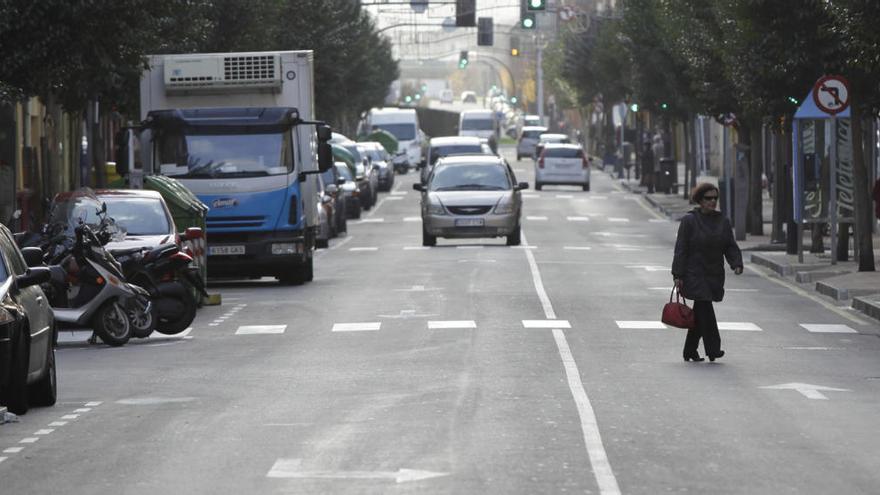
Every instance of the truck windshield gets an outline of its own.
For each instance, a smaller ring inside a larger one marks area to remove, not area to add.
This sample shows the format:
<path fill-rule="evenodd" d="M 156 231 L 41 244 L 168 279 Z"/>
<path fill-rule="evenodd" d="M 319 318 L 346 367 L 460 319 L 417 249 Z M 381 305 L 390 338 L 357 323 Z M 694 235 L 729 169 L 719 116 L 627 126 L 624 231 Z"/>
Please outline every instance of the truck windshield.
<path fill-rule="evenodd" d="M 293 170 L 293 160 L 291 155 L 290 134 L 282 133 L 250 134 L 198 134 L 182 135 L 178 133 L 164 133 L 157 139 L 157 145 L 160 171 L 163 175 L 186 178 L 250 177 L 285 174 Z"/>
<path fill-rule="evenodd" d="M 463 119 L 461 125 L 461 130 L 494 130 L 494 124 L 493 120 L 489 119 Z"/>
<path fill-rule="evenodd" d="M 415 139 L 415 125 L 411 123 L 398 123 L 394 124 L 390 123 L 383 123 L 381 124 L 375 124 L 374 127 L 388 132 L 395 136 L 399 141 L 407 141 Z"/>

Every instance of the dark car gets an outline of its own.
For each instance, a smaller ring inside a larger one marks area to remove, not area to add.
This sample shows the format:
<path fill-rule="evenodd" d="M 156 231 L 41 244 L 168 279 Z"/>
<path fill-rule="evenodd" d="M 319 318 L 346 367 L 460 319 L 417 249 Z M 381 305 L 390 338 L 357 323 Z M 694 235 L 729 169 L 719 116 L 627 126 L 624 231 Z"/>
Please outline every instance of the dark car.
<path fill-rule="evenodd" d="M 350 167 L 345 162 L 335 162 L 335 168 L 338 172 L 339 176 L 343 181 L 340 185 L 340 191 L 344 197 L 345 209 L 344 209 L 346 218 L 357 219 L 361 217 L 360 190 L 352 172 Z"/>
<path fill-rule="evenodd" d="M 335 166 L 321 174 L 321 179 L 325 192 L 333 199 L 335 219 L 334 219 L 336 234 L 347 232 L 347 196 L 342 188 L 346 180 L 341 174 L 340 170 Z"/>
<path fill-rule="evenodd" d="M 350 141 L 339 144 L 344 148 L 353 156 L 354 160 L 355 171 L 354 171 L 360 192 L 361 207 L 365 210 L 368 210 L 376 203 L 378 194 L 378 171 L 371 164 L 369 159 L 356 142 Z"/>
<path fill-rule="evenodd" d="M 16 414 L 25 414 L 31 405 L 50 406 L 55 404 L 57 395 L 55 352 L 55 331 L 52 311 L 39 284 L 49 280 L 49 268 L 41 266 L 42 251 L 38 248 L 25 248 L 24 254 L 18 249 L 10 232 L 5 226 L 0 225 L 0 403 Z"/>

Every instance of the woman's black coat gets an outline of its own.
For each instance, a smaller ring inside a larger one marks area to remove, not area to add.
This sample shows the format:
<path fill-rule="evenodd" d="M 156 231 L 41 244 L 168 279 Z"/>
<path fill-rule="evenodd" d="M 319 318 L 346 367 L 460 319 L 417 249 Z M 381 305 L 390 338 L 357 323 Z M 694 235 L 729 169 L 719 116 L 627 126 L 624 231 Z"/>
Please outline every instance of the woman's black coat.
<path fill-rule="evenodd" d="M 705 214 L 695 209 L 682 218 L 678 232 L 672 269 L 673 278 L 682 280 L 681 294 L 688 299 L 706 301 L 722 301 L 724 293 L 725 272 L 723 263 L 725 256 L 732 269 L 743 267 L 742 254 L 735 241 L 729 220 L 716 211 Z"/>

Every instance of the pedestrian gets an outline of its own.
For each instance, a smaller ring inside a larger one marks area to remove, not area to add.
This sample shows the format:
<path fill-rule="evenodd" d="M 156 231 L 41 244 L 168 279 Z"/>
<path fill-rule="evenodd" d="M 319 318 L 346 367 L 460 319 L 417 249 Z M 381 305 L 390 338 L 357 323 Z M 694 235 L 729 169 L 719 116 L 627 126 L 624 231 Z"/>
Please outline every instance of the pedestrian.
<path fill-rule="evenodd" d="M 724 257 L 737 276 L 743 272 L 742 254 L 735 241 L 729 219 L 716 210 L 719 192 L 715 184 L 701 183 L 691 191 L 691 201 L 699 205 L 684 216 L 679 225 L 672 267 L 673 278 L 683 297 L 693 300 L 695 323 L 693 328 L 688 329 L 683 351 L 684 360 L 703 361 L 698 352 L 699 341 L 702 337 L 705 354 L 712 361 L 723 356 L 717 323 L 712 303 L 723 301 L 725 279 Z"/>
<path fill-rule="evenodd" d="M 649 139 L 643 142 L 643 148 L 641 158 L 641 166 L 645 184 L 647 185 L 647 192 L 653 194 L 655 191 L 655 159 L 652 147 L 652 143 Z"/>

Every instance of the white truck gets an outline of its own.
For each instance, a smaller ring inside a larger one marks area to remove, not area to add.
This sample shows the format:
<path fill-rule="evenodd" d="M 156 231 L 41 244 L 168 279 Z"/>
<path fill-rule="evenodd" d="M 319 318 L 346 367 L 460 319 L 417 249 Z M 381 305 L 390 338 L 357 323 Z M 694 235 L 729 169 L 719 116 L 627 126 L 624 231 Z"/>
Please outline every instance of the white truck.
<path fill-rule="evenodd" d="M 149 69 L 142 75 L 140 96 L 142 122 L 133 131 L 116 159 L 121 173 L 146 174 L 160 174 L 177 179 L 210 208 L 207 218 L 208 275 L 215 276 L 273 276 L 285 283 L 302 283 L 313 279 L 313 255 L 317 225 L 316 175 L 333 167 L 329 125 L 314 121 L 313 51 L 280 51 L 149 56 Z"/>

